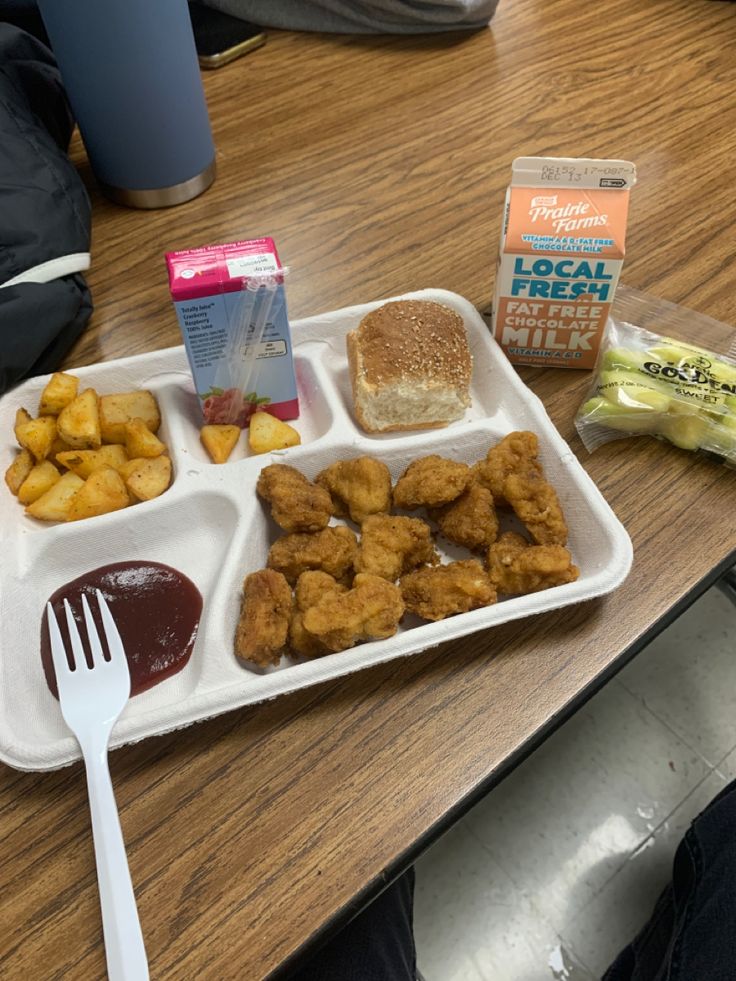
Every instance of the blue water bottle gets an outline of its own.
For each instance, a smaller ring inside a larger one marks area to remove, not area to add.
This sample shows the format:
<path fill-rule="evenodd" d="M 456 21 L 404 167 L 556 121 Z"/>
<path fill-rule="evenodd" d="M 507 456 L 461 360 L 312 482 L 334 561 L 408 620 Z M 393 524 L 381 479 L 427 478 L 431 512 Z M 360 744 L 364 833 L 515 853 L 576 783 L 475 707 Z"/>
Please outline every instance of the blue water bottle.
<path fill-rule="evenodd" d="M 188 9 L 187 0 L 39 0 L 39 7 L 94 172 L 105 194 L 116 202 L 139 208 L 165 207 L 187 201 L 204 191 L 215 178 L 215 153 Z"/>

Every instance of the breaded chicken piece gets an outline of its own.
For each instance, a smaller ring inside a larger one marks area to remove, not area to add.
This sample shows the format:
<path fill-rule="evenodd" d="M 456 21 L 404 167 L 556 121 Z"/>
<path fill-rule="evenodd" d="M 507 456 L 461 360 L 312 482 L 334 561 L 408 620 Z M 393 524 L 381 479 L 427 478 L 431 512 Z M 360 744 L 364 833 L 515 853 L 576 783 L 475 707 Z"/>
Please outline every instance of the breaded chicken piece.
<path fill-rule="evenodd" d="M 534 433 L 526 431 L 517 431 L 509 434 L 488 451 L 486 459 L 474 465 L 473 472 L 477 480 L 491 491 L 498 506 L 506 503 L 502 487 L 508 475 L 514 472 L 535 473 L 542 476 L 542 469 L 538 459 L 538 438 Z"/>
<path fill-rule="evenodd" d="M 360 525 L 367 516 L 375 514 L 386 514 L 390 512 L 392 503 L 391 492 L 392 487 L 390 471 L 384 463 L 368 456 L 364 456 L 349 460 L 339 461 L 326 468 L 317 475 L 315 482 L 328 491 L 332 498 L 333 512 L 336 516 L 347 516 Z"/>
<path fill-rule="evenodd" d="M 331 652 L 321 641 L 304 627 L 303 618 L 305 612 L 320 601 L 322 597 L 332 593 L 346 593 L 347 587 L 339 583 L 331 576 L 321 571 L 311 570 L 302 573 L 297 580 L 289 630 L 289 645 L 297 653 L 308 658 L 319 657 Z"/>
<path fill-rule="evenodd" d="M 491 491 L 474 480 L 470 485 L 456 500 L 441 508 L 430 510 L 429 514 L 437 523 L 441 532 L 449 541 L 467 548 L 472 551 L 483 551 L 496 539 L 498 532 L 498 520 Z"/>
<path fill-rule="evenodd" d="M 535 472 L 527 473 L 512 473 L 505 480 L 503 486 L 503 495 L 527 529 L 536 543 L 542 545 L 551 544 L 566 545 L 568 530 L 557 495 L 553 487 L 541 476 Z"/>
<path fill-rule="evenodd" d="M 316 532 L 327 526 L 332 513 L 332 503 L 329 493 L 323 488 L 312 483 L 300 472 L 293 467 L 282 464 L 272 464 L 261 470 L 257 484 L 257 493 L 271 505 L 271 513 L 275 522 L 287 532 Z"/>
<path fill-rule="evenodd" d="M 246 576 L 243 585 L 243 598 L 235 638 L 235 648 L 237 656 L 262 667 L 272 664 L 278 664 L 286 643 L 292 606 L 291 588 L 283 575 L 270 569 L 263 569 Z"/>
<path fill-rule="evenodd" d="M 434 545 L 430 527 L 421 519 L 403 516 L 375 515 L 366 518 L 362 526 L 360 543 L 354 566 L 356 571 L 376 575 L 393 582 L 403 574 L 425 563 L 434 564 L 440 560 Z"/>
<path fill-rule="evenodd" d="M 352 589 L 343 593 L 331 592 L 323 596 L 317 604 L 308 608 L 303 617 L 304 628 L 332 651 L 345 650 L 364 640 L 384 639 L 395 634 L 404 611 L 404 604 L 399 588 L 381 577 L 361 573 L 356 575 Z"/>
<path fill-rule="evenodd" d="M 399 585 L 408 611 L 412 612 L 427 620 L 437 621 L 449 616 L 496 603 L 496 592 L 488 575 L 478 560 L 464 560 L 433 567 L 426 567 L 410 573 L 402 578 Z"/>
<path fill-rule="evenodd" d="M 471 481 L 471 470 L 466 464 L 443 458 L 438 455 L 431 455 L 412 461 L 397 482 L 393 494 L 394 504 L 400 508 L 412 510 L 422 507 L 438 507 L 449 503 L 459 497 Z"/>
<path fill-rule="evenodd" d="M 330 526 L 314 534 L 296 533 L 282 536 L 270 547 L 267 565 L 284 575 L 289 583 L 294 584 L 303 572 L 312 569 L 320 570 L 338 579 L 351 575 L 358 546 L 356 536 L 353 531 L 344 526 Z"/>
<path fill-rule="evenodd" d="M 508 595 L 526 594 L 574 581 L 579 577 L 579 569 L 573 565 L 569 551 L 560 545 L 532 545 L 522 536 L 512 532 L 506 532 L 489 549 L 488 561 L 491 580 L 499 592 Z"/>

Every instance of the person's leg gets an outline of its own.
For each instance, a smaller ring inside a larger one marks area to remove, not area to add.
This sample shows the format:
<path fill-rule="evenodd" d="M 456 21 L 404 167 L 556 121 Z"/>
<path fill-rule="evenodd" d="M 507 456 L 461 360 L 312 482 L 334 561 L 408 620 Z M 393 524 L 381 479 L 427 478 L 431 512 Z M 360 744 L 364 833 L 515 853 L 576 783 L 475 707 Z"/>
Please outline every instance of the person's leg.
<path fill-rule="evenodd" d="M 673 879 L 658 900 L 651 919 L 635 939 L 621 952 L 604 977 L 604 981 L 731 981 L 736 978 L 736 780 L 725 788 L 695 820 L 678 847 L 673 864 Z"/>
<path fill-rule="evenodd" d="M 414 868 L 410 868 L 349 923 L 308 962 L 290 976 L 290 981 L 416 981 L 416 959 L 413 931 Z"/>

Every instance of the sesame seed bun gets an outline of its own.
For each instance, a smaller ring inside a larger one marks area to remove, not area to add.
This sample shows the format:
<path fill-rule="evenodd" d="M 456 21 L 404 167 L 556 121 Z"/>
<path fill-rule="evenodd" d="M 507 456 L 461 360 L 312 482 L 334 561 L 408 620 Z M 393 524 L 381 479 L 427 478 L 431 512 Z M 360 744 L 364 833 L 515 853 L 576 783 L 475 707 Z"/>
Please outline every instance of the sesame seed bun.
<path fill-rule="evenodd" d="M 472 359 L 462 318 L 447 306 L 430 301 L 409 300 L 387 303 L 368 314 L 347 337 L 347 351 L 356 417 L 364 431 L 373 432 L 438 428 L 462 417 L 470 402 L 469 388 L 472 370 Z"/>

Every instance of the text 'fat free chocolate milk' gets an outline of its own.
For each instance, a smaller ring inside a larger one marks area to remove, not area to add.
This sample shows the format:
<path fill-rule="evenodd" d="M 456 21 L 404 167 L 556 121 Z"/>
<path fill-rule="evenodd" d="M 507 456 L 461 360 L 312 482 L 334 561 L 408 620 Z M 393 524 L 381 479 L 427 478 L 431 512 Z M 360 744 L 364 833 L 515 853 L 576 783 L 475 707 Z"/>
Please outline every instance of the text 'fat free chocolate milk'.
<path fill-rule="evenodd" d="M 493 309 L 493 333 L 509 359 L 514 363 L 577 368 L 593 368 L 624 259 L 629 193 L 637 178 L 634 164 L 621 160 L 523 157 L 513 160 L 511 183 L 507 191 Z"/>

